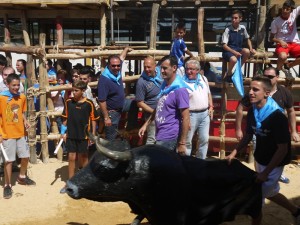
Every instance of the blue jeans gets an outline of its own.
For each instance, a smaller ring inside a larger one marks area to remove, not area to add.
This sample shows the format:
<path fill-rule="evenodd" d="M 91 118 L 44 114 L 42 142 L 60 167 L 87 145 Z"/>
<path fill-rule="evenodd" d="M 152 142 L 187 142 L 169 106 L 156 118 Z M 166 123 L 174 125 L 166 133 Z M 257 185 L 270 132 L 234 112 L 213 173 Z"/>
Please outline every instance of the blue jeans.
<path fill-rule="evenodd" d="M 178 138 L 170 140 L 164 140 L 156 141 L 156 144 L 159 145 L 163 146 L 167 148 L 172 151 L 175 151 L 176 149 Z"/>
<path fill-rule="evenodd" d="M 185 155 L 191 155 L 192 145 L 192 139 L 195 132 L 199 133 L 198 134 L 199 144 L 199 148 L 197 149 L 196 156 L 198 158 L 205 159 L 207 154 L 208 148 L 209 137 L 210 119 L 209 114 L 207 109 L 206 111 L 202 112 L 190 112 L 190 121 L 191 127 L 189 132 L 187 136 L 186 144 L 187 150 L 187 154 Z"/>
<path fill-rule="evenodd" d="M 115 111 L 109 111 L 108 113 L 110 117 L 112 124 L 111 126 L 106 126 L 104 127 L 104 131 L 106 139 L 110 141 L 115 139 L 117 137 L 118 133 L 118 127 L 121 115 L 121 112 Z"/>

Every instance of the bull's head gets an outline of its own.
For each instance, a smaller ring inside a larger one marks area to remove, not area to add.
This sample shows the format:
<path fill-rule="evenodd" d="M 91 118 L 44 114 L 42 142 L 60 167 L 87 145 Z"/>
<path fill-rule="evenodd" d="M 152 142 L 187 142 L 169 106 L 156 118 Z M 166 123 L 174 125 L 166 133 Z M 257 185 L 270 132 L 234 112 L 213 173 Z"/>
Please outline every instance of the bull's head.
<path fill-rule="evenodd" d="M 119 161 L 128 161 L 132 159 L 132 156 L 130 151 L 120 152 L 111 150 L 105 147 L 108 143 L 108 141 L 103 139 L 99 138 L 88 131 L 88 127 L 86 124 L 85 130 L 86 134 L 89 138 L 91 140 L 96 144 L 96 147 L 97 151 L 101 153 L 107 157 L 114 160 Z M 124 147 L 128 149 L 128 146 L 124 146 Z"/>

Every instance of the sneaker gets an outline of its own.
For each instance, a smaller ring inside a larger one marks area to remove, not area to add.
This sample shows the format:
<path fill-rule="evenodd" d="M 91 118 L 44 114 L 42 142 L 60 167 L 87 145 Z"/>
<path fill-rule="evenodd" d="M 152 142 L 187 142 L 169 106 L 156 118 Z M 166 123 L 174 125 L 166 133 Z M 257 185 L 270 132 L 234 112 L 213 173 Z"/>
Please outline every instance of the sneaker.
<path fill-rule="evenodd" d="M 17 182 L 21 185 L 35 186 L 36 184 L 36 182 L 32 180 L 27 176 L 24 178 L 17 177 L 19 178 L 17 178 Z"/>
<path fill-rule="evenodd" d="M 8 199 L 12 197 L 12 188 L 8 185 L 4 187 L 3 193 L 3 197 L 6 199 Z"/>
<path fill-rule="evenodd" d="M 280 182 L 288 184 L 290 182 L 289 178 L 288 178 L 283 175 L 282 174 L 279 180 Z"/>
<path fill-rule="evenodd" d="M 282 70 L 285 75 L 286 79 L 291 80 L 295 80 L 295 79 L 291 73 L 289 68 L 286 66 L 284 66 L 284 68 Z"/>

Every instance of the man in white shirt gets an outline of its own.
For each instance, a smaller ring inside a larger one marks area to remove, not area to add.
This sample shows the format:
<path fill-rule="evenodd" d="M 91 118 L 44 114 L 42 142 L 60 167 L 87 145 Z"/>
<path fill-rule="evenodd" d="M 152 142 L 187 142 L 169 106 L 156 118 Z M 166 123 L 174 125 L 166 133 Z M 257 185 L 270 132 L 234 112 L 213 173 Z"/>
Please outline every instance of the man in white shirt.
<path fill-rule="evenodd" d="M 196 153 L 196 157 L 203 159 L 205 159 L 207 154 L 209 138 L 210 117 L 213 112 L 213 105 L 210 90 L 208 83 L 207 78 L 199 73 L 200 69 L 200 63 L 196 60 L 188 60 L 185 65 L 185 74 L 183 77 L 184 80 L 191 89 L 191 90 L 188 89 L 189 96 L 190 112 L 190 129 L 188 133 L 186 143 L 187 151 L 187 155 L 190 155 L 192 150 L 192 139 L 195 132 L 198 132 L 199 146 Z"/>

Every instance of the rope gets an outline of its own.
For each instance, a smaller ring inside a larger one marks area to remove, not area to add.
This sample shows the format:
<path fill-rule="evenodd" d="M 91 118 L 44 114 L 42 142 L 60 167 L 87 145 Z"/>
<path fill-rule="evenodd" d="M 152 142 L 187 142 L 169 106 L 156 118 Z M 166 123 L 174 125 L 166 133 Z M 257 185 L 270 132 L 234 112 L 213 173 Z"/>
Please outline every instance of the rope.
<path fill-rule="evenodd" d="M 59 45 L 57 44 L 53 46 L 53 51 L 57 50 L 56 51 L 56 53 L 59 53 Z"/>

